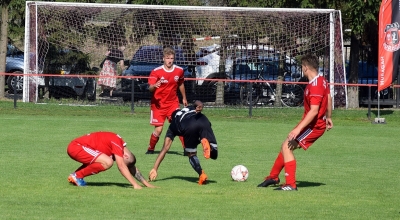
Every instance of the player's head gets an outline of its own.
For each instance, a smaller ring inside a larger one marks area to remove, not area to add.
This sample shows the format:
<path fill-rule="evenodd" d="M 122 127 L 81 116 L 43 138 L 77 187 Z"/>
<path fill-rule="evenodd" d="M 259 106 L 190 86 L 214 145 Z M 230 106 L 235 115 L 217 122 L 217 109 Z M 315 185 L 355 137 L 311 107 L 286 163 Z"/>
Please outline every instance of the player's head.
<path fill-rule="evenodd" d="M 130 166 L 134 166 L 136 163 L 136 158 L 132 152 L 130 151 L 125 147 L 124 152 L 123 158 L 125 163 L 128 167 Z"/>
<path fill-rule="evenodd" d="M 175 56 L 175 50 L 171 47 L 165 47 L 163 50 L 163 55 L 164 57 L 168 55 L 171 55 Z"/>
<path fill-rule="evenodd" d="M 199 100 L 195 100 L 193 103 L 193 107 L 195 108 L 196 112 L 197 113 L 201 112 L 204 106 L 203 103 Z"/>
<path fill-rule="evenodd" d="M 319 62 L 318 64 L 318 59 L 315 55 L 309 54 L 302 56 L 301 61 L 302 69 L 303 73 L 306 73 L 308 70 L 309 69 L 314 72 L 318 72 Z"/>
<path fill-rule="evenodd" d="M 173 48 L 169 47 L 165 47 L 163 50 L 163 60 L 164 64 L 167 68 L 171 68 L 173 64 L 175 56 L 175 50 Z"/>

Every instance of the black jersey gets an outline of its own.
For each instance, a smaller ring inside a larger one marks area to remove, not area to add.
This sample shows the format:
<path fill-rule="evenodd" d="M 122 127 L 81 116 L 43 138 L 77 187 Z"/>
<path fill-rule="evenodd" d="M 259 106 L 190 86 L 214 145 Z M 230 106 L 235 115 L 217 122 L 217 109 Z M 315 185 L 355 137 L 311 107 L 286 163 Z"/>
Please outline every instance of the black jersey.
<path fill-rule="evenodd" d="M 200 142 L 202 138 L 206 138 L 212 146 L 217 147 L 217 144 L 215 136 L 211 127 L 211 123 L 205 115 L 200 112 L 196 114 L 195 108 L 191 106 L 180 110 L 175 111 L 172 115 L 172 120 L 167 132 L 165 135 L 173 140 L 175 136 L 182 136 L 184 140 L 185 148 L 196 148 Z"/>

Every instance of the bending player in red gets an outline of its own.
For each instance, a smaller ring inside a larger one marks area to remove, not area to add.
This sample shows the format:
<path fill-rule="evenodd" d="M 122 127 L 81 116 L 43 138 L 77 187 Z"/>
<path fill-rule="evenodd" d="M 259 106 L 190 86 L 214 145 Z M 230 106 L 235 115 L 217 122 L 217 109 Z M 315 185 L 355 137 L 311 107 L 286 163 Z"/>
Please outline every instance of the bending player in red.
<path fill-rule="evenodd" d="M 163 51 L 163 58 L 164 64 L 151 72 L 148 80 L 149 86 L 149 91 L 153 93 L 151 100 L 151 107 L 150 124 L 154 126 L 154 130 L 151 135 L 148 148 L 146 154 L 154 154 L 154 150 L 157 143 L 162 132 L 166 117 L 170 122 L 172 113 L 179 108 L 179 100 L 177 94 L 177 89 L 179 88 L 182 98 L 182 102 L 184 106 L 188 106 L 184 84 L 184 71 L 181 67 L 174 65 L 175 53 L 174 48 L 166 47 Z M 183 143 L 182 137 L 181 142 Z"/>
<path fill-rule="evenodd" d="M 142 187 L 134 180 L 133 176 L 144 185 L 147 187 L 154 188 L 154 186 L 147 182 L 135 165 L 136 163 L 136 158 L 128 149 L 124 140 L 117 134 L 110 132 L 94 132 L 74 139 L 68 146 L 67 152 L 70 157 L 76 161 L 82 163 L 82 166 L 78 168 L 75 172 L 69 175 L 68 180 L 71 183 L 77 186 L 86 186 L 86 183 L 83 178 L 88 176 L 93 175 L 111 168 L 114 162 L 115 161 L 121 174 L 130 182 L 135 189 L 141 189 Z"/>
<path fill-rule="evenodd" d="M 320 137 L 324 134 L 325 130 L 329 130 L 334 126 L 331 119 L 332 105 L 332 101 L 327 81 L 323 77 L 318 74 L 318 58 L 313 55 L 304 55 L 301 60 L 304 76 L 308 78 L 309 82 L 304 91 L 304 113 L 302 119 L 292 131 L 288 135 L 282 144 L 281 149 L 269 174 L 262 183 L 257 186 L 260 187 L 266 187 L 270 185 L 275 185 L 280 182 L 279 175 L 283 168 L 285 171 L 285 177 L 286 183 L 275 190 L 297 190 L 296 181 L 296 160 L 294 156 L 293 151 L 298 148 L 302 148 L 306 150 Z"/>

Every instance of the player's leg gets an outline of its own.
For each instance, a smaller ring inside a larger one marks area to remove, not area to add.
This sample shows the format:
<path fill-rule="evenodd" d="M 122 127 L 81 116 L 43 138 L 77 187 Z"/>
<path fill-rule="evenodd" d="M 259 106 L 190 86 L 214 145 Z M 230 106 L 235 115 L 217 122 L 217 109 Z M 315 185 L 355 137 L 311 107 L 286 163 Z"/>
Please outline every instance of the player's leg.
<path fill-rule="evenodd" d="M 84 168 L 75 173 L 78 178 L 82 178 L 102 172 L 112 167 L 113 163 L 113 160 L 108 156 L 104 154 L 100 153 L 97 157 L 94 162 L 89 164 Z"/>
<path fill-rule="evenodd" d="M 155 147 L 158 142 L 163 129 L 163 126 L 166 116 L 163 112 L 165 112 L 163 110 L 159 109 L 152 105 L 151 108 L 150 120 L 150 124 L 154 126 L 154 129 L 150 137 L 148 148 L 146 154 L 154 154 Z"/>
<path fill-rule="evenodd" d="M 265 177 L 263 182 L 258 185 L 258 187 L 266 187 L 270 185 L 276 185 L 280 183 L 279 175 L 281 171 L 284 167 L 284 161 L 283 156 L 281 151 L 280 151 L 271 169 L 270 174 L 266 177 Z"/>
<path fill-rule="evenodd" d="M 189 162 L 194 170 L 198 173 L 199 177 L 198 185 L 202 185 L 206 184 L 207 178 L 208 178 L 206 174 L 203 170 L 200 164 L 200 162 L 197 156 L 196 148 L 192 148 L 186 147 L 185 150 L 187 153 L 189 160 Z"/>
<path fill-rule="evenodd" d="M 281 147 L 281 151 L 283 156 L 284 163 L 285 177 L 285 184 L 275 190 L 297 190 L 296 181 L 296 160 L 294 156 L 293 151 L 298 148 L 299 148 L 298 142 L 295 140 L 290 141 L 286 138 Z"/>
<path fill-rule="evenodd" d="M 294 156 L 293 151 L 298 148 L 302 148 L 306 150 L 320 137 L 322 136 L 326 129 L 316 129 L 305 127 L 300 133 L 296 138 L 296 139 L 291 141 L 285 140 L 282 146 L 282 153 L 284 158 L 285 180 L 285 184 L 275 190 L 297 190 L 296 179 L 296 173 L 297 165 L 296 160 Z"/>
<path fill-rule="evenodd" d="M 92 175 L 105 170 L 104 166 L 100 163 L 96 162 L 98 158 L 102 158 L 104 157 L 111 161 L 112 166 L 112 159 L 106 156 L 100 152 L 81 145 L 75 142 L 71 142 L 67 149 L 68 155 L 73 159 L 83 164 L 77 171 L 73 173 L 68 177 L 68 181 L 78 186 L 85 186 L 86 182 L 82 179 L 87 176 Z M 93 163 L 91 162 L 96 161 Z"/>

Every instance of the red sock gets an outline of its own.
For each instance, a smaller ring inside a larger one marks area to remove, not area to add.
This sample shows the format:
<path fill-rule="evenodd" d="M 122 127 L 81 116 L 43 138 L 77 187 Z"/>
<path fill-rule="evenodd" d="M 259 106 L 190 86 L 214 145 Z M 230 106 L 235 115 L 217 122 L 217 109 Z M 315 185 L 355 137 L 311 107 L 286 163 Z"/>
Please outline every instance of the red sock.
<path fill-rule="evenodd" d="M 179 138 L 182 144 L 182 147 L 185 148 L 184 142 L 184 138 L 181 136 L 179 136 Z"/>
<path fill-rule="evenodd" d="M 79 178 L 84 178 L 84 177 L 96 174 L 105 170 L 105 169 L 101 163 L 96 162 L 91 164 L 90 164 L 76 172 L 76 177 Z"/>
<path fill-rule="evenodd" d="M 279 153 L 270 172 L 269 177 L 272 178 L 278 178 L 279 175 L 284 166 L 284 160 L 283 156 L 281 152 L 279 152 Z"/>
<path fill-rule="evenodd" d="M 291 160 L 293 161 L 286 162 L 284 166 L 285 170 L 285 175 L 286 183 L 284 184 L 289 185 L 290 185 L 295 188 L 296 186 L 296 175 L 295 177 L 296 171 L 296 160 Z"/>
<path fill-rule="evenodd" d="M 84 168 L 88 165 L 86 164 L 82 164 L 75 172 L 75 173 Z"/>
<path fill-rule="evenodd" d="M 148 150 L 152 150 L 154 151 L 156 145 L 159 139 L 159 136 L 155 135 L 157 134 L 152 133 L 150 139 Z"/>

